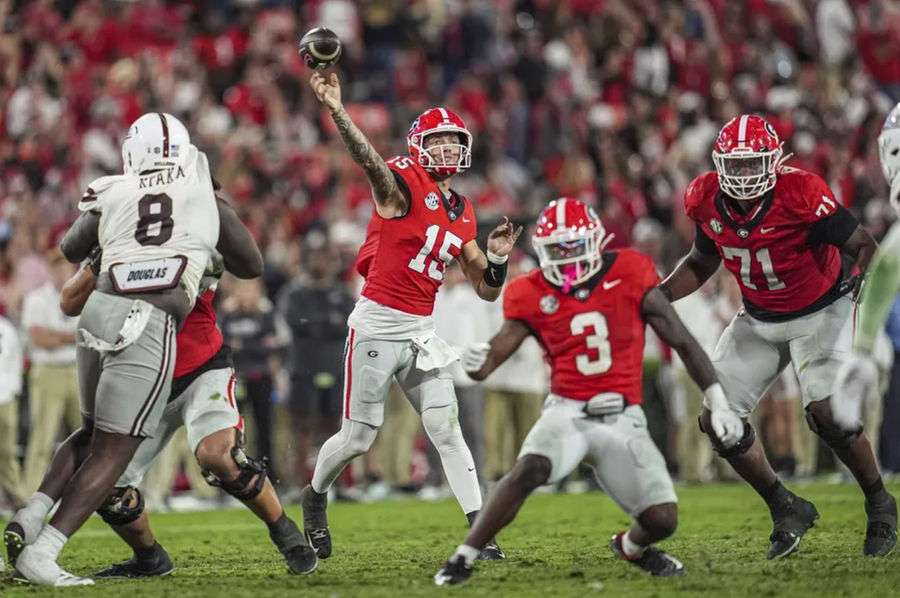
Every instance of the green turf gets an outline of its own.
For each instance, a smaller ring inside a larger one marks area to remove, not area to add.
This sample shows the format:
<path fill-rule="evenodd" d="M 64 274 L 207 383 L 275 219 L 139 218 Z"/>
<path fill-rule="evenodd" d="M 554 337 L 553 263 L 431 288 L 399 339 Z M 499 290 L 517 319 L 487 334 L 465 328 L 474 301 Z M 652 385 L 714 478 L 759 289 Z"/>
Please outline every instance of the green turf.
<path fill-rule="evenodd" d="M 568 495 L 537 495 L 528 501 L 513 525 L 499 536 L 509 558 L 504 562 L 479 563 L 471 581 L 461 588 L 434 588 L 430 578 L 463 537 L 466 523 L 455 502 L 425 503 L 410 501 L 369 504 L 336 504 L 329 510 L 336 550 L 311 576 L 288 576 L 263 527 L 249 513 L 242 510 L 153 516 L 157 536 L 178 567 L 172 577 L 156 580 L 104 582 L 92 587 L 57 590 L 15 585 L 6 576 L 0 584 L 0 596 L 64 595 L 133 597 L 151 596 L 231 598 L 237 596 L 403 597 L 408 596 L 608 596 L 612 597 L 729 596 L 900 597 L 900 549 L 885 559 L 864 558 L 860 552 L 865 523 L 860 492 L 855 486 L 816 484 L 794 488 L 816 503 L 822 518 L 804 539 L 799 553 L 781 562 L 765 561 L 770 522 L 763 504 L 743 484 L 680 489 L 681 525 L 675 537 L 662 545 L 685 563 L 689 574 L 683 579 L 656 579 L 614 558 L 607 547 L 610 534 L 626 527 L 628 519 L 602 494 Z M 60 564 L 77 574 L 88 574 L 128 556 L 127 550 L 96 517 L 65 548 Z M 288 514 L 300 518 L 299 508 L 291 507 Z M 900 485 L 893 484 L 892 491 L 900 494 Z"/>

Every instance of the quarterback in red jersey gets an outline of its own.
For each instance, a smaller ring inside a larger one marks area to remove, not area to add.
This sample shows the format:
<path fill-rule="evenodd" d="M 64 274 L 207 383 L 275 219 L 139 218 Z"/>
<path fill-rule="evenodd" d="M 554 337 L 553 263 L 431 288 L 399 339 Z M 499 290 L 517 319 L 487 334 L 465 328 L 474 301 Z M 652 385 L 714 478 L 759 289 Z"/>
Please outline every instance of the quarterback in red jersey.
<path fill-rule="evenodd" d="M 799 380 L 808 423 L 853 474 L 865 494 L 868 523 L 863 550 L 866 555 L 886 555 L 897 540 L 897 506 L 892 496 L 884 489 L 877 463 L 861 427 L 848 432 L 835 425 L 828 399 L 840 364 L 850 356 L 854 322 L 854 303 L 862 275 L 850 278 L 843 276 L 841 252 L 853 258 L 863 273 L 876 249 L 875 241 L 837 201 L 823 179 L 811 173 L 783 166 L 783 146 L 771 125 L 759 116 L 742 115 L 727 123 L 719 133 L 712 155 L 717 170 L 699 176 L 686 188 L 685 210 L 697 227 L 692 250 L 660 287 L 674 301 L 696 291 L 713 274 L 722 261 L 741 287 L 744 305 L 720 338 L 712 359 L 731 408 L 745 419 L 783 369 L 792 361 Z M 750 424 L 745 421 L 742 439 L 732 447 L 723 446 L 711 432 L 712 447 L 767 501 L 774 524 L 767 559 L 782 558 L 795 552 L 802 537 L 819 516 L 815 506 L 783 487 L 767 460 Z M 701 428 L 710 433 L 710 412 L 705 407 L 700 417 Z"/>
<path fill-rule="evenodd" d="M 407 137 L 408 155 L 383 160 L 348 115 L 341 102 L 338 78 L 333 73 L 328 81 L 316 72 L 309 81 L 318 99 L 327 108 L 352 158 L 364 169 L 373 190 L 374 208 L 366 239 L 358 254 L 357 269 L 366 280 L 360 298 L 348 320 L 349 328 L 344 367 L 344 417 L 341 430 L 325 442 L 320 451 L 311 483 L 300 494 L 306 532 L 321 559 L 332 553 L 331 536 L 326 517 L 327 492 L 346 464 L 370 448 L 383 422 L 385 399 L 394 378 L 421 416 L 424 429 L 439 452 L 448 483 L 471 524 L 483 504 L 474 463 L 457 421 L 457 402 L 449 366 L 459 357 L 435 332 L 432 316 L 435 297 L 449 263 L 457 259 L 478 295 L 489 302 L 498 298 L 506 277 L 506 261 L 521 230 L 505 220 L 488 235 L 486 256 L 476 243 L 476 218 L 470 201 L 450 188 L 451 178 L 471 165 L 472 137 L 461 118 L 445 108 L 428 109 L 413 122 Z M 493 539 L 485 545 L 481 558 L 499 559 L 505 556 Z"/>
<path fill-rule="evenodd" d="M 141 442 L 135 454 L 98 513 L 134 551 L 132 558 L 94 574 L 98 578 L 137 578 L 169 575 L 174 569 L 170 556 L 155 539 L 138 485 L 180 426 L 186 427 L 188 443 L 209 484 L 220 487 L 243 502 L 268 526 L 270 538 L 283 555 L 291 573 L 310 573 L 316 569 L 317 558 L 304 535 L 286 514 L 267 475 L 267 463 L 246 456 L 243 447 L 243 422 L 233 396 L 234 374 L 230 350 L 223 342 L 212 301 L 223 268 L 221 262 L 207 270 L 201 282 L 200 295 L 176 337 L 176 357 L 171 395 L 155 435 Z M 62 290 L 61 307 L 67 315 L 78 315 L 96 283 L 97 275 L 89 265 L 73 277 Z M 57 453 L 33 502 L 49 501 L 48 511 L 53 503 L 48 480 L 62 481 L 75 470 L 62 467 L 66 461 L 73 462 L 78 458 L 71 454 L 70 438 Z M 28 532 L 30 504 L 5 528 L 4 539 L 13 560 L 25 545 L 35 540 L 33 532 Z M 261 272 L 262 260 L 249 233 L 244 237 L 256 253 L 258 267 L 250 267 L 246 273 Z M 241 224 L 235 214 L 232 224 Z"/>
<path fill-rule="evenodd" d="M 551 368 L 551 388 L 541 415 L 523 443 L 517 464 L 500 482 L 463 543 L 433 578 L 438 585 L 463 583 L 472 573 L 474 559 L 485 542 L 510 522 L 529 494 L 540 485 L 559 481 L 572 472 L 584 458 L 590 463 L 607 494 L 634 519 L 630 530 L 613 535 L 610 545 L 616 555 L 657 576 L 684 576 L 685 567 L 669 554 L 650 545 L 672 535 L 677 525 L 677 498 L 663 458 L 650 437 L 641 404 L 641 371 L 645 325 L 649 325 L 680 354 L 689 372 L 715 408 L 714 426 L 723 443 L 732 444 L 740 438 L 743 423 L 729 408 L 708 357 L 684 326 L 657 285 L 660 279 L 650 258 L 631 250 L 603 252 L 604 242 L 609 239 L 594 210 L 574 199 L 562 198 L 550 203 L 540 215 L 533 242 L 542 267 L 512 280 L 504 292 L 504 325 L 488 344 L 468 348 L 462 363 L 473 379 L 482 380 L 514 353 L 524 339 L 533 334 L 543 347 Z"/>

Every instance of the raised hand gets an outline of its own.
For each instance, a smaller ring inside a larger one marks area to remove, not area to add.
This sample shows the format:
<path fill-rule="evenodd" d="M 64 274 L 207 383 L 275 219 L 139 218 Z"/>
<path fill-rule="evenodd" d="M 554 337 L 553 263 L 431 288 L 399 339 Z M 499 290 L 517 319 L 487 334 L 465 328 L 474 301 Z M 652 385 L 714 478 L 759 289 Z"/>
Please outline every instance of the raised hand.
<path fill-rule="evenodd" d="M 512 250 L 517 240 L 523 229 L 522 226 L 515 227 L 506 216 L 489 235 L 487 242 L 487 247 L 488 251 L 500 257 L 508 255 Z"/>
<path fill-rule="evenodd" d="M 310 84 L 318 100 L 332 112 L 336 112 L 342 108 L 340 84 L 339 83 L 337 74 L 333 73 L 330 75 L 330 79 L 326 81 L 325 77 L 319 72 L 314 72 L 310 79 Z"/>

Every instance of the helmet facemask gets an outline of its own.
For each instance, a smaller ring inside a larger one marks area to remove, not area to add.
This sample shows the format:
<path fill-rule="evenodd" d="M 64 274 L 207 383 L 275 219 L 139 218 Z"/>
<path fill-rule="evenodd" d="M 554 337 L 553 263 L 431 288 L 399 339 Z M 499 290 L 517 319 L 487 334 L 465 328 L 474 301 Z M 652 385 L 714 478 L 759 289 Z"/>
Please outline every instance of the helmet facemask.
<path fill-rule="evenodd" d="M 604 239 L 605 231 L 601 224 L 594 228 L 579 231 L 563 230 L 547 236 L 533 237 L 532 241 L 544 276 L 547 281 L 562 288 L 563 292 L 567 292 L 573 286 L 578 286 L 593 277 L 602 267 L 602 249 L 612 237 Z"/>
<path fill-rule="evenodd" d="M 745 201 L 757 199 L 773 188 L 776 182 L 776 170 L 787 157 L 783 157 L 783 152 L 781 144 L 773 150 L 766 152 L 753 151 L 749 149 L 739 148 L 727 153 L 713 151 L 712 156 L 717 170 L 720 187 L 731 197 L 738 200 Z"/>
<path fill-rule="evenodd" d="M 440 176 L 449 176 L 461 172 L 471 166 L 471 152 L 472 136 L 466 129 L 455 126 L 443 126 L 415 136 L 410 143 L 411 148 L 416 150 L 419 164 L 428 172 Z M 426 139 L 434 135 L 439 135 L 448 133 L 456 133 L 457 142 L 448 142 L 430 145 L 426 149 L 425 144 Z M 457 153 L 457 159 L 453 159 L 454 148 Z"/>

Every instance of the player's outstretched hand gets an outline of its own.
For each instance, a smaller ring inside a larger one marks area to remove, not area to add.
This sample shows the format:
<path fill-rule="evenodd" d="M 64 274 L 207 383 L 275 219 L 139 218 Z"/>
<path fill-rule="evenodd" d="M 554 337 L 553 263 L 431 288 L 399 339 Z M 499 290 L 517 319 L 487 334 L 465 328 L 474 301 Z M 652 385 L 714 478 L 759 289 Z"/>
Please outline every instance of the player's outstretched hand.
<path fill-rule="evenodd" d="M 341 98 L 341 92 L 337 74 L 333 73 L 330 75 L 330 79 L 326 81 L 325 77 L 319 72 L 314 72 L 310 79 L 310 84 L 318 100 L 332 112 L 335 112 L 342 107 Z"/>
<path fill-rule="evenodd" d="M 523 229 L 522 226 L 515 227 L 506 216 L 489 235 L 487 242 L 488 251 L 500 257 L 507 255 L 511 252 L 517 240 Z"/>
<path fill-rule="evenodd" d="M 489 353 L 490 347 L 489 343 L 479 343 L 470 345 L 465 348 L 461 357 L 462 368 L 467 372 L 477 372 L 482 368 L 486 361 Z"/>
<path fill-rule="evenodd" d="M 861 408 L 863 401 L 872 402 L 879 400 L 878 379 L 878 369 L 874 358 L 870 355 L 855 352 L 840 365 L 831 399 L 831 408 L 834 421 L 844 430 L 855 430 L 859 428 Z"/>
<path fill-rule="evenodd" d="M 740 417 L 733 411 L 729 408 L 711 409 L 711 424 L 714 432 L 719 439 L 726 448 L 732 447 L 742 438 L 744 426 Z"/>

